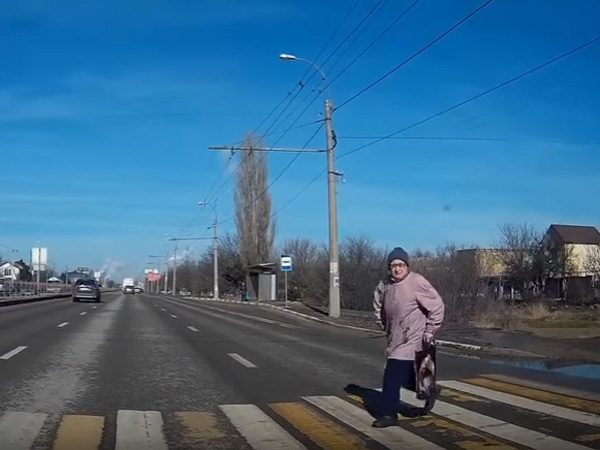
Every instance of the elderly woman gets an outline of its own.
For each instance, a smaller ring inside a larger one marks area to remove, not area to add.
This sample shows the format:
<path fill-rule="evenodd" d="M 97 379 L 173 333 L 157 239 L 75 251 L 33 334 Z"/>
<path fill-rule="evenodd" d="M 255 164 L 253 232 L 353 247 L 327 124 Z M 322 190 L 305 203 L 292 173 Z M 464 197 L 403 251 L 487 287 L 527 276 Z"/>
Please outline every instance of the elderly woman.
<path fill-rule="evenodd" d="M 384 373 L 381 412 L 373 426 L 380 428 L 396 425 L 401 387 L 413 389 L 415 385 L 415 357 L 434 342 L 435 335 L 441 326 L 444 315 L 444 302 L 430 282 L 421 275 L 410 270 L 408 253 L 402 248 L 398 246 L 389 253 L 387 260 L 390 276 L 389 280 L 379 283 L 374 293 L 374 308 L 376 317 L 386 331 L 387 339 L 387 347 L 385 352 L 387 359 Z"/>

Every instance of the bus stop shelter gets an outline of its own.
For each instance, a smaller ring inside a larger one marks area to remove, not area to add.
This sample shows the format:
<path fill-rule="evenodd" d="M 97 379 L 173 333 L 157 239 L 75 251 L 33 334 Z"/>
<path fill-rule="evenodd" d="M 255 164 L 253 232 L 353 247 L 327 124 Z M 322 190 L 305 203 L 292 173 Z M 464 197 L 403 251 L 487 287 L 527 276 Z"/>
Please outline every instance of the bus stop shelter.
<path fill-rule="evenodd" d="M 262 263 L 247 267 L 246 282 L 246 288 L 245 301 L 276 301 L 276 284 L 277 263 Z"/>

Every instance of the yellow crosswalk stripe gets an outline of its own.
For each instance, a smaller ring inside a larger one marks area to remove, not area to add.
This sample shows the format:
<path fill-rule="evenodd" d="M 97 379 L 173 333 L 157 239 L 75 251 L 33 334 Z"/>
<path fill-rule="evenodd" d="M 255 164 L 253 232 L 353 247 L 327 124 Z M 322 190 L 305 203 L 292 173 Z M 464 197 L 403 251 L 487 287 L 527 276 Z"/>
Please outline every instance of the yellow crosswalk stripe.
<path fill-rule="evenodd" d="M 286 403 L 268 404 L 276 413 L 285 419 L 298 430 L 323 449 L 330 450 L 342 450 L 367 449 L 368 447 L 363 439 L 324 416 L 318 413 L 308 406 L 299 402 L 290 402 Z"/>
<path fill-rule="evenodd" d="M 430 415 L 431 416 L 422 417 L 410 424 L 418 428 L 422 428 L 427 430 L 429 434 L 438 434 L 452 442 L 459 447 L 468 450 L 486 449 L 489 450 L 515 450 L 517 447 L 512 446 L 505 444 L 494 438 L 478 432 L 473 429 L 464 426 L 458 423 L 438 417 Z"/>
<path fill-rule="evenodd" d="M 205 447 L 217 441 L 224 439 L 226 436 L 219 426 L 216 414 L 208 412 L 196 412 L 187 411 L 183 412 L 177 412 L 175 415 L 176 417 L 186 430 L 185 434 L 186 444 Z"/>
<path fill-rule="evenodd" d="M 598 414 L 600 410 L 600 402 L 587 400 L 562 394 L 559 394 L 536 388 L 528 387 L 516 384 L 479 377 L 474 378 L 467 378 L 462 381 L 470 384 L 483 387 L 502 392 L 516 395 L 551 404 L 570 408 L 594 414 Z"/>
<path fill-rule="evenodd" d="M 575 388 L 555 385 L 536 380 L 525 378 L 521 378 L 503 374 L 486 373 L 488 374 L 480 374 L 479 377 L 506 382 L 510 384 L 514 384 L 538 389 L 546 391 L 565 395 L 571 397 L 579 398 L 597 402 L 600 404 L 600 393 L 596 393 Z"/>
<path fill-rule="evenodd" d="M 96 450 L 100 447 L 104 426 L 104 418 L 99 416 L 73 415 L 65 415 L 61 420 L 53 447 L 53 450 Z"/>

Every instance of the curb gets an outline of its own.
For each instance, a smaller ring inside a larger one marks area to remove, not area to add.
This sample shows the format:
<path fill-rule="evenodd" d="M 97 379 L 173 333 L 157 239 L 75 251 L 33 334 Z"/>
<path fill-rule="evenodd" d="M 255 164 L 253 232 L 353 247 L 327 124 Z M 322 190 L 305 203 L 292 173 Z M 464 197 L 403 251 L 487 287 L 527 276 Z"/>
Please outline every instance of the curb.
<path fill-rule="evenodd" d="M 383 335 L 385 334 L 382 331 L 360 327 L 349 325 L 336 323 L 328 320 L 319 318 L 287 309 L 279 306 L 268 304 L 255 302 L 232 300 L 215 300 L 211 298 L 187 297 L 190 298 L 200 300 L 227 303 L 256 305 L 263 307 L 268 307 L 290 314 L 310 320 L 343 328 Z M 436 340 L 436 343 L 441 346 L 460 348 L 473 351 L 479 351 L 483 349 L 482 346 L 452 341 L 442 340 Z"/>

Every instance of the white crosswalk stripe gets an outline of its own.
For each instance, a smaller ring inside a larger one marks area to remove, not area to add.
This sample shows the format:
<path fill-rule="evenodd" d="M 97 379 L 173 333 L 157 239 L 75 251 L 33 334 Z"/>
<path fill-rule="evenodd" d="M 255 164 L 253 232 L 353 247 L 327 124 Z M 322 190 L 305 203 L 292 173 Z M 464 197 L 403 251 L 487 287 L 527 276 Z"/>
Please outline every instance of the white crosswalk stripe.
<path fill-rule="evenodd" d="M 47 418 L 46 414 L 20 412 L 5 412 L 0 418 L 0 450 L 29 450 Z"/>
<path fill-rule="evenodd" d="M 372 428 L 371 424 L 373 420 L 369 413 L 335 396 L 311 396 L 302 398 L 340 420 L 349 426 L 365 434 L 374 440 L 390 448 L 423 449 L 441 449 L 441 447 L 399 427 L 383 429 Z"/>
<path fill-rule="evenodd" d="M 221 405 L 220 407 L 240 433 L 254 449 L 269 450 L 296 450 L 305 449 L 305 447 L 273 420 L 257 407 L 253 405 Z"/>
<path fill-rule="evenodd" d="M 599 417 L 596 415 L 538 401 L 525 398 L 515 395 L 496 391 L 484 387 L 476 386 L 457 381 L 443 381 L 438 383 L 445 387 L 476 395 L 510 405 L 553 416 L 594 426 L 599 425 Z"/>
<path fill-rule="evenodd" d="M 435 405 L 432 411 L 433 413 L 504 439 L 538 450 L 560 449 L 565 450 L 583 450 L 589 448 L 577 444 L 566 441 L 547 434 L 525 428 L 497 419 L 457 406 L 438 400 Z M 414 406 L 422 406 L 423 402 L 416 399 L 415 392 L 403 389 L 401 395 L 404 401 Z"/>
<path fill-rule="evenodd" d="M 524 393 L 528 398 L 460 381 L 439 381 L 440 385 L 457 393 L 473 395 L 523 411 L 531 411 L 546 419 L 564 424 L 562 429 L 534 429 L 497 419 L 478 407 L 475 398 L 471 396 L 472 408 L 486 413 L 477 412 L 447 401 L 438 400 L 430 416 L 399 420 L 399 426 L 380 429 L 372 427 L 373 418 L 367 411 L 348 399 L 335 396 L 306 396 L 294 402 L 274 403 L 266 405 L 240 404 L 221 405 L 210 412 L 172 412 L 121 410 L 116 411 L 116 423 L 107 416 L 69 415 L 58 417 L 53 414 L 8 411 L 0 414 L 0 450 L 25 450 L 50 447 L 54 450 L 73 450 L 73 442 L 79 442 L 77 449 L 108 448 L 106 442 L 101 443 L 102 436 L 115 434 L 115 450 L 169 450 L 168 443 L 185 437 L 185 431 L 165 429 L 165 423 L 171 424 L 183 417 L 191 448 L 237 448 L 244 443 L 254 450 L 297 450 L 309 448 L 340 448 L 340 442 L 349 449 L 350 436 L 355 437 L 352 448 L 364 448 L 368 439 L 390 449 L 406 448 L 421 450 L 436 450 L 453 447 L 473 448 L 477 447 L 512 448 L 509 444 L 542 450 L 581 450 L 600 447 L 600 435 L 595 429 L 600 423 L 594 414 L 535 400 L 535 394 Z M 416 399 L 414 392 L 402 389 L 402 400 L 414 406 L 421 406 L 422 402 Z M 459 430 L 456 439 L 445 432 L 452 429 Z M 57 429 L 55 437 L 47 436 L 47 430 Z M 569 427 L 579 427 L 577 433 L 569 435 Z M 428 427 L 435 427 L 443 432 L 433 434 Z M 54 445 L 42 443 L 45 439 L 53 440 Z M 557 398 L 539 397 L 557 403 Z M 337 434 L 328 432 L 338 426 Z"/>
<path fill-rule="evenodd" d="M 161 412 L 151 411 L 141 411 L 119 410 L 117 416 L 117 433 L 115 450 L 168 450 L 163 431 L 163 424 Z"/>

